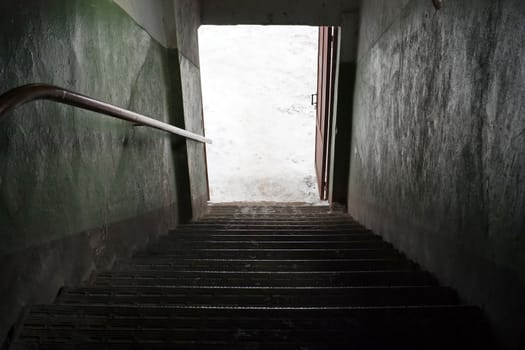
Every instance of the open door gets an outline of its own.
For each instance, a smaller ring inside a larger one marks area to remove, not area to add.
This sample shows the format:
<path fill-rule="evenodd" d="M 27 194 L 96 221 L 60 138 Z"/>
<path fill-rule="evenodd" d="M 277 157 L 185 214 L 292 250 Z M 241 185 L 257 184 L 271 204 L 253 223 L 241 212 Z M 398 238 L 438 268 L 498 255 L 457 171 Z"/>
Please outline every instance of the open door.
<path fill-rule="evenodd" d="M 334 93 L 337 56 L 338 27 L 319 27 L 318 67 L 317 100 L 316 135 L 315 162 L 320 198 L 322 200 L 326 200 L 328 196 L 329 162 L 330 158 L 330 148 L 331 128 L 333 112 Z"/>

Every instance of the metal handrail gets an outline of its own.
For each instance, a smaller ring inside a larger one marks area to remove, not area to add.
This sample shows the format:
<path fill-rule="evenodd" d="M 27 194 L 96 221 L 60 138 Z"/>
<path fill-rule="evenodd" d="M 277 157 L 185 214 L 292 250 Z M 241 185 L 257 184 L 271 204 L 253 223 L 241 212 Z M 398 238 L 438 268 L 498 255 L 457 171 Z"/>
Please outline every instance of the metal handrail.
<path fill-rule="evenodd" d="M 37 100 L 48 100 L 100 113 L 137 124 L 146 126 L 161 130 L 187 138 L 202 143 L 213 143 L 210 139 L 192 132 L 174 126 L 129 110 L 71 91 L 55 86 L 47 84 L 28 84 L 10 90 L 0 96 L 0 122 L 7 112 L 29 102 Z"/>

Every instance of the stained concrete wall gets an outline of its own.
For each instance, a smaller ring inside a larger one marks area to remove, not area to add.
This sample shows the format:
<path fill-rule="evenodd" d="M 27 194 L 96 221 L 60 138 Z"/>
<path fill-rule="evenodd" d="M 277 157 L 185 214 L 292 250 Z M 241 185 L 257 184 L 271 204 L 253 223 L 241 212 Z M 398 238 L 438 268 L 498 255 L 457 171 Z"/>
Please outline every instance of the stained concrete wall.
<path fill-rule="evenodd" d="M 167 48 L 177 48 L 177 42 L 174 4 L 175 0 L 157 0 L 153 1 L 135 0 L 113 0 L 124 10 L 145 30 L 158 42 L 163 46 Z"/>
<path fill-rule="evenodd" d="M 181 107 L 173 116 L 173 123 L 177 126 L 204 136 L 204 128 L 198 45 L 198 28 L 200 24 L 200 0 L 162 0 L 151 2 L 140 0 L 115 0 L 119 5 L 142 27 L 165 46 L 169 48 L 170 61 L 173 69 L 170 78 L 176 86 L 174 93 L 178 94 L 177 100 L 181 102 Z M 205 212 L 208 199 L 208 188 L 205 152 L 205 145 L 191 140 L 178 140 L 177 144 L 180 149 L 177 153 L 176 160 L 179 170 L 177 182 L 179 190 L 179 202 L 191 203 L 191 206 L 180 206 L 179 214 L 182 221 L 186 221 L 197 218 Z"/>
<path fill-rule="evenodd" d="M 200 1 L 192 0 L 176 0 L 175 5 L 175 20 L 177 28 L 177 43 L 180 65 L 180 72 L 184 112 L 184 124 L 186 129 L 204 136 L 204 128 L 200 70 L 198 44 L 198 29 L 200 25 Z M 208 188 L 205 151 L 206 145 L 189 140 L 187 145 L 189 181 L 191 192 L 192 216 L 195 220 L 205 212 L 209 193 Z"/>
<path fill-rule="evenodd" d="M 525 2 L 518 0 L 448 0 L 441 11 L 435 11 L 431 1 L 410 0 L 364 0 L 361 15 L 357 78 L 353 116 L 348 208 L 354 217 L 392 242 L 409 256 L 436 274 L 443 283 L 457 288 L 466 301 L 483 307 L 494 326 L 497 336 L 508 348 L 517 348 L 525 327 L 525 159 L 525 46 Z"/>
<path fill-rule="evenodd" d="M 339 25 L 341 22 L 341 13 L 358 11 L 359 5 L 359 0 L 268 0 L 264 1 L 256 0 L 201 0 L 201 24 L 220 25 L 247 24 L 256 24 L 267 25 L 271 24 L 286 25 Z"/>
<path fill-rule="evenodd" d="M 179 171 L 175 159 L 184 155 L 180 145 L 164 133 L 51 102 L 36 102 L 17 109 L 0 122 L 0 243 L 0 344 L 24 305 L 52 302 L 59 288 L 65 285 L 75 285 L 86 279 L 95 268 L 107 268 L 118 258 L 126 256 L 174 226 L 178 220 L 177 211 L 178 205 L 176 185 Z M 25 83 L 44 82 L 59 85 L 171 123 L 174 115 L 182 114 L 181 81 L 170 77 L 179 75 L 178 56 L 172 61 L 171 53 L 138 26 L 110 0 L 41 0 L 0 1 L 0 12 L 7 16 L 0 24 L 0 92 Z"/>

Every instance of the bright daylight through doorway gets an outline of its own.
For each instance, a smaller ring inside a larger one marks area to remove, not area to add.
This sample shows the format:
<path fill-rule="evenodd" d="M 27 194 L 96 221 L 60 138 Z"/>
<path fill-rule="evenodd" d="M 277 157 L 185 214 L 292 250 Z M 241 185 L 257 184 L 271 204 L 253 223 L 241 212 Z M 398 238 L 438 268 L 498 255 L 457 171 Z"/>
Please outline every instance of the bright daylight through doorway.
<path fill-rule="evenodd" d="M 211 202 L 254 201 L 304 202 L 319 203 L 314 165 L 315 129 L 315 108 L 311 104 L 311 96 L 317 89 L 318 27 L 286 26 L 202 26 L 199 30 L 199 47 L 204 110 L 205 133 L 215 142 L 207 147 L 207 155 Z"/>

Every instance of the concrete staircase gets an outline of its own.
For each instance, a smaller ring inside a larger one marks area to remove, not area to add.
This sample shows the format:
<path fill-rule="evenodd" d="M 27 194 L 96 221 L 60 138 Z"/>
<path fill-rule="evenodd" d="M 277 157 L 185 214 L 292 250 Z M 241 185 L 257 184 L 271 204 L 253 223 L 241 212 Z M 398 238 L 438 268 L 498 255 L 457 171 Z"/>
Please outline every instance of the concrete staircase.
<path fill-rule="evenodd" d="M 64 288 L 53 305 L 32 306 L 26 315 L 13 348 L 18 349 L 458 349 L 490 349 L 489 333 L 481 311 L 474 307 L 462 304 L 453 290 L 439 285 L 435 279 L 371 232 L 343 213 L 332 212 L 325 206 L 251 205 L 212 205 L 207 216 L 197 222 L 182 226 L 127 261 L 120 262 L 113 270 L 98 273 L 89 285 L 79 288 Z"/>

